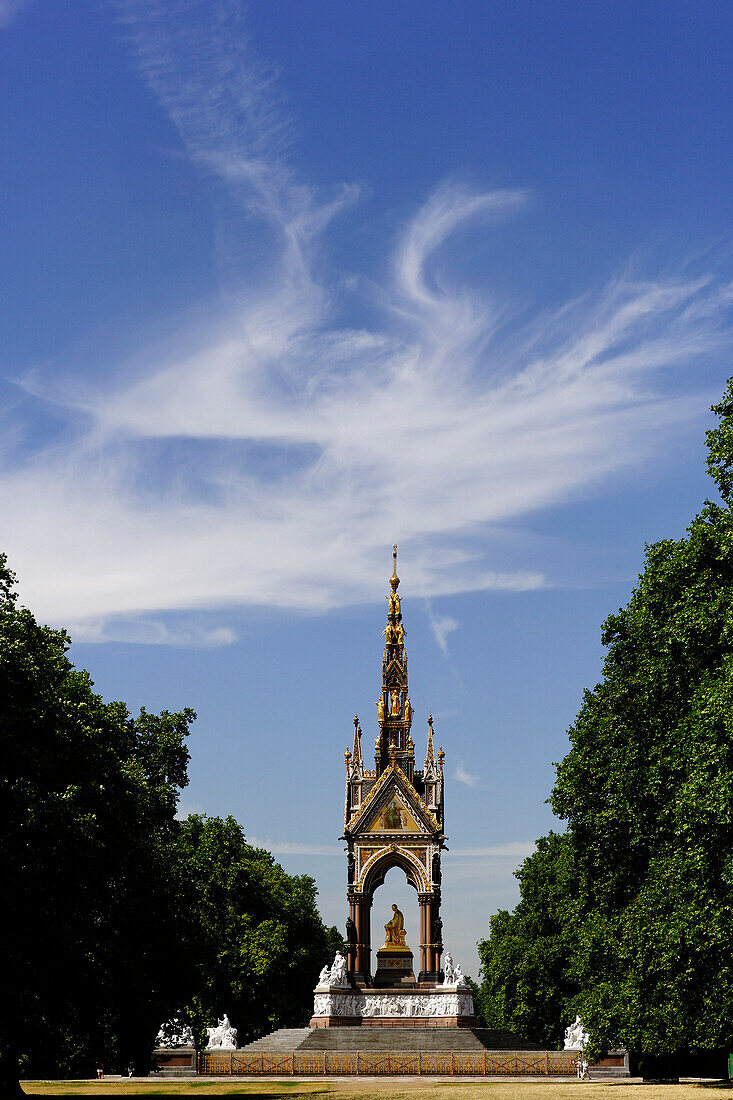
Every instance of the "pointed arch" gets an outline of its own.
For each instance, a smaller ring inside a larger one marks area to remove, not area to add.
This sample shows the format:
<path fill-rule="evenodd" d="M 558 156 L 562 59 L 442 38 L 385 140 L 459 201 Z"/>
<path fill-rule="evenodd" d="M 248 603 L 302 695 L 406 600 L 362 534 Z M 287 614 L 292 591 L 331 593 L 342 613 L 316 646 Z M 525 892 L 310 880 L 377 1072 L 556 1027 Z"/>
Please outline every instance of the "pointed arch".
<path fill-rule="evenodd" d="M 419 893 L 424 893 L 430 889 L 430 883 L 427 878 L 425 869 L 411 853 L 394 845 L 390 845 L 374 855 L 365 866 L 361 879 L 360 889 L 371 898 L 378 887 L 382 885 L 387 872 L 394 867 L 398 867 L 405 873 L 408 883 Z"/>

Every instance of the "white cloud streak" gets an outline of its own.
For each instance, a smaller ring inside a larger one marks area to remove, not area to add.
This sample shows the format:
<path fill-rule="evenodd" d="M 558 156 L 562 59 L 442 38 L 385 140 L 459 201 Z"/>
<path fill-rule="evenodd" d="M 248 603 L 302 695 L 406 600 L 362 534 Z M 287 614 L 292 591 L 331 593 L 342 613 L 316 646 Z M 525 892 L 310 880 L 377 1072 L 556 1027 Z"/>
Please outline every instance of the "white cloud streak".
<path fill-rule="evenodd" d="M 321 845 L 287 841 L 275 841 L 253 837 L 248 837 L 248 842 L 254 847 L 263 848 L 275 855 L 310 856 L 323 856 L 344 858 L 344 848 L 334 845 Z"/>
<path fill-rule="evenodd" d="M 603 480 L 642 463 L 710 402 L 706 394 L 669 395 L 658 381 L 662 368 L 686 367 L 729 340 L 724 321 L 732 293 L 710 278 L 636 279 L 626 273 L 601 291 L 519 327 L 498 296 L 451 285 L 442 262 L 449 249 L 454 268 L 459 233 L 521 210 L 523 191 L 472 191 L 454 181 L 442 184 L 405 225 L 384 268 L 392 273 L 373 322 L 357 329 L 342 321 L 340 291 L 316 272 L 318 248 L 334 218 L 358 193 L 348 185 L 326 196 L 298 182 L 288 157 L 289 131 L 270 76 L 252 60 L 232 4 L 197 6 L 210 22 L 193 32 L 185 22 L 190 3 L 133 2 L 124 7 L 124 20 L 147 78 L 181 135 L 186 153 L 228 188 L 249 226 L 257 216 L 276 241 L 257 289 L 236 289 L 221 317 L 141 351 L 132 362 L 102 364 L 100 389 L 52 381 L 42 369 L 24 381 L 25 389 L 70 418 L 64 442 L 0 451 L 0 542 L 20 574 L 22 597 L 41 616 L 98 641 L 132 631 L 138 641 L 175 642 L 175 629 L 159 625 L 166 613 L 259 606 L 315 611 L 372 598 L 392 542 L 397 540 L 411 593 L 425 598 L 484 589 L 527 591 L 546 583 L 541 569 L 493 569 L 489 551 L 491 530 L 550 506 L 597 491 Z M 182 644 L 224 644 L 230 627 L 185 629 Z M 432 630 L 443 649 L 454 620 L 438 618 Z"/>
<path fill-rule="evenodd" d="M 481 847 L 451 848 L 451 856 L 457 859 L 515 859 L 522 860 L 533 854 L 536 848 L 535 841 L 513 841 L 498 845 Z"/>
<path fill-rule="evenodd" d="M 175 625 L 157 620 L 149 620 L 142 617 L 127 619 L 120 617 L 111 620 L 104 618 L 88 618 L 80 621 L 74 633 L 74 640 L 81 642 L 120 642 L 150 645 L 166 645 L 186 648 L 211 649 L 232 644 L 237 640 L 237 634 L 232 628 L 225 626 L 213 627 L 194 620 L 182 625 Z"/>
<path fill-rule="evenodd" d="M 480 776 L 468 772 L 461 761 L 458 761 L 453 774 L 453 778 L 462 784 L 472 788 L 479 784 Z"/>
<path fill-rule="evenodd" d="M 430 627 L 434 637 L 444 657 L 448 658 L 448 646 L 447 641 L 448 635 L 458 629 L 460 622 L 451 616 L 437 614 L 434 610 L 431 601 L 426 599 L 425 602 Z"/>
<path fill-rule="evenodd" d="M 512 841 L 503 844 L 483 847 L 451 848 L 449 855 L 450 862 L 446 862 L 446 870 L 452 881 L 479 880 L 483 883 L 511 882 L 515 871 L 522 862 L 536 851 L 536 844 L 531 841 Z"/>

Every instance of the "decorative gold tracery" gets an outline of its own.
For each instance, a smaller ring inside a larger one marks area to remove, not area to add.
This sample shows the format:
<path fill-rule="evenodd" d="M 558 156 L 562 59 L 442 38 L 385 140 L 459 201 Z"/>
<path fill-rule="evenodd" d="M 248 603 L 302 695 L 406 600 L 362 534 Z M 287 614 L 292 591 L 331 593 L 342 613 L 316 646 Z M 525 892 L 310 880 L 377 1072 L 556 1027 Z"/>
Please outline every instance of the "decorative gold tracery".
<path fill-rule="evenodd" d="M 427 893 L 432 891 L 432 885 L 424 867 L 416 857 L 411 849 L 393 843 L 373 854 L 361 868 L 356 886 L 357 890 L 370 893 L 379 885 L 388 871 L 396 866 L 401 866 L 407 876 L 408 880 L 419 892 Z M 408 864 L 416 880 L 412 881 L 404 863 Z M 378 878 L 381 879 L 379 883 L 372 881 Z"/>
<path fill-rule="evenodd" d="M 409 791 L 409 799 L 413 800 L 419 806 L 427 821 L 428 826 L 434 831 L 439 832 L 440 827 L 433 813 L 424 801 L 408 778 L 397 763 L 390 765 L 382 774 L 346 823 L 346 827 L 351 831 L 356 831 L 357 823 L 361 818 L 361 827 L 366 826 L 369 807 L 382 792 L 387 785 L 391 777 L 394 776 L 402 780 L 402 793 Z"/>

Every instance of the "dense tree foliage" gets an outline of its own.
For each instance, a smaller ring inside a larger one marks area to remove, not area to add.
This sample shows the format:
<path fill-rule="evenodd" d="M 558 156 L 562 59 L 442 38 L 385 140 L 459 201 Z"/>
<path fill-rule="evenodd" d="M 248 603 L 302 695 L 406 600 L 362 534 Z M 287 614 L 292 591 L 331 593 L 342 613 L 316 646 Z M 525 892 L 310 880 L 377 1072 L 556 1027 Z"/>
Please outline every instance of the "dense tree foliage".
<path fill-rule="evenodd" d="M 559 766 L 551 801 L 554 812 L 568 823 L 566 835 L 546 837 L 519 871 L 522 898 L 515 912 L 493 917 L 490 937 L 480 945 L 483 967 L 482 999 L 496 1022 L 517 1027 L 545 1040 L 559 1042 L 564 1025 L 579 1011 L 590 1030 L 596 1053 L 610 1039 L 637 1051 L 660 1053 L 733 1047 L 733 972 L 729 954 L 733 936 L 733 477 L 733 383 L 717 409 L 720 425 L 708 434 L 710 471 L 717 483 L 723 503 L 706 503 L 681 540 L 665 540 L 647 548 L 645 567 L 627 607 L 607 619 L 601 636 L 608 649 L 601 682 L 587 694 L 570 734 L 571 750 Z"/>
<path fill-rule="evenodd" d="M 490 938 L 479 945 L 483 979 L 477 999 L 479 1009 L 488 1026 L 508 1029 L 552 1047 L 557 1043 L 559 1022 L 565 1019 L 567 1004 L 576 991 L 566 972 L 577 908 L 572 850 L 567 835 L 552 833 L 538 841 L 536 854 L 526 860 L 517 873 L 521 889 L 521 899 L 513 915 L 503 910 L 490 918 Z"/>
<path fill-rule="evenodd" d="M 98 1062 L 146 1071 L 159 1024 L 182 1007 L 200 1029 L 226 1009 L 244 1039 L 308 1017 L 310 995 L 319 970 L 339 942 L 335 930 L 325 930 L 317 912 L 313 880 L 286 875 L 268 853 L 250 847 L 234 819 L 175 818 L 179 792 L 187 782 L 188 753 L 184 743 L 194 712 L 130 715 L 122 703 L 104 703 L 86 672 L 76 669 L 68 658 L 69 636 L 40 624 L 18 604 L 13 575 L 0 555 L 0 880 L 3 885 L 0 928 L 3 950 L 2 996 L 0 1000 L 0 1093 L 18 1093 L 18 1068 L 27 1076 L 90 1075 Z"/>
<path fill-rule="evenodd" d="M 316 906 L 316 887 L 310 876 L 289 876 L 267 851 L 249 846 L 240 825 L 232 818 L 221 819 L 192 815 L 182 822 L 178 844 L 194 890 L 190 953 L 197 967 L 196 996 L 186 1010 L 200 1039 L 216 1015 L 226 1011 L 237 1029 L 240 1045 L 280 1027 L 305 1025 L 312 1011 L 313 989 L 320 969 L 344 943 L 336 929 L 324 927 Z"/>
<path fill-rule="evenodd" d="M 74 668 L 67 655 L 68 635 L 38 624 L 29 610 L 18 607 L 12 574 L 0 557 L 0 878 L 5 889 L 0 918 L 3 947 L 3 995 L 0 999 L 0 1060 L 3 1088 L 10 1089 L 20 1056 L 30 1073 L 75 1073 L 106 1056 L 139 1062 L 148 1055 L 150 1026 L 179 993 L 170 977 L 171 951 L 175 972 L 184 977 L 185 962 L 175 957 L 181 929 L 177 864 L 171 843 L 178 790 L 186 781 L 187 751 L 183 742 L 194 712 L 131 717 L 122 703 L 105 704 L 94 692 L 88 674 Z"/>

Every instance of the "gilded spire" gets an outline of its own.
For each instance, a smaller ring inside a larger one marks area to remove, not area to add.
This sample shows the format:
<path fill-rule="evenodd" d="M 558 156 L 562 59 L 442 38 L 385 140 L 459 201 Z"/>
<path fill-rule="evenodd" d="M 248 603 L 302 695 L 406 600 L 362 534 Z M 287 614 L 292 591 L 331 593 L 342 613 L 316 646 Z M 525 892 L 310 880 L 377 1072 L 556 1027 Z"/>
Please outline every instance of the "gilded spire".
<path fill-rule="evenodd" d="M 427 750 L 425 763 L 427 768 L 429 764 L 434 763 L 433 730 L 433 718 L 431 713 L 428 718 L 429 734 L 428 732 Z"/>
<path fill-rule="evenodd" d="M 414 765 L 414 752 L 409 734 L 413 711 L 408 697 L 407 660 L 404 648 L 405 632 L 402 620 L 401 599 L 397 591 L 400 583 L 397 573 L 397 544 L 393 548 L 393 569 L 389 582 L 391 590 L 388 594 L 387 622 L 384 631 L 385 644 L 382 664 L 383 678 L 381 693 L 376 705 L 381 732 L 375 744 L 376 767 L 378 775 L 389 764 L 391 747 L 402 768 L 412 769 Z"/>
<path fill-rule="evenodd" d="M 359 723 L 358 716 L 354 716 L 354 744 L 352 757 L 354 766 L 358 765 L 362 765 L 361 738 L 361 729 Z"/>

